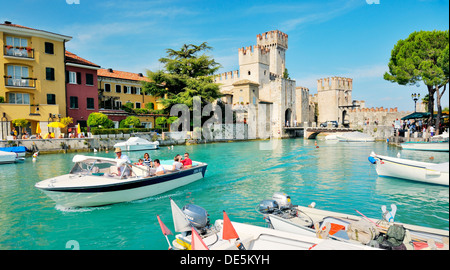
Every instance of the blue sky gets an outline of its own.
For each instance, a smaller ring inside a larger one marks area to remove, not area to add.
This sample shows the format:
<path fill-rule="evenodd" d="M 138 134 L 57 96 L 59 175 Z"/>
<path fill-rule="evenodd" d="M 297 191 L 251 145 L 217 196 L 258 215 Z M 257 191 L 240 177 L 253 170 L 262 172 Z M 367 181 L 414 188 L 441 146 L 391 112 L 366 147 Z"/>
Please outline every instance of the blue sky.
<path fill-rule="evenodd" d="M 157 59 L 164 57 L 166 48 L 178 49 L 184 44 L 199 44 L 205 41 L 214 49 L 208 53 L 224 66 L 219 72 L 224 72 L 238 69 L 238 48 L 256 44 L 256 34 L 278 29 L 289 35 L 289 47 L 286 54 L 286 64 L 291 78 L 296 80 L 297 86 L 309 87 L 311 94 L 317 93 L 316 79 L 335 76 L 353 77 L 353 99 L 366 101 L 366 107 L 396 107 L 400 110 L 414 110 L 414 103 L 410 97 L 412 93 L 428 94 L 425 86 L 401 86 L 383 80 L 392 49 L 398 40 L 407 38 L 411 32 L 422 30 L 449 30 L 449 0 L 339 0 L 319 1 L 315 0 L 295 1 L 212 1 L 170 0 L 153 1 L 133 0 L 79 0 L 79 4 L 67 4 L 78 0 L 15 0 L 6 6 L 6 0 L 1 0 L 0 21 L 8 20 L 21 25 L 72 36 L 72 40 L 67 43 L 67 49 L 103 67 L 138 73 L 162 68 Z M 449 106 L 449 94 L 447 89 L 442 102 L 443 107 Z"/>

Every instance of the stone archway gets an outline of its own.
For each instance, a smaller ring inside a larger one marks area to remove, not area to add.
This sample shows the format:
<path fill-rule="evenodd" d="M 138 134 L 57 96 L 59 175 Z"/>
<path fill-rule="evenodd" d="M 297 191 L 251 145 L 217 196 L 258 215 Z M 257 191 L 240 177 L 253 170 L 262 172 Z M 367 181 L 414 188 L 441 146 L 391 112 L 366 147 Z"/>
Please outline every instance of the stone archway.
<path fill-rule="evenodd" d="M 292 115 L 292 111 L 289 107 L 287 110 L 286 108 L 285 115 L 285 120 L 284 125 L 287 126 L 291 126 L 289 127 L 293 126 Z"/>

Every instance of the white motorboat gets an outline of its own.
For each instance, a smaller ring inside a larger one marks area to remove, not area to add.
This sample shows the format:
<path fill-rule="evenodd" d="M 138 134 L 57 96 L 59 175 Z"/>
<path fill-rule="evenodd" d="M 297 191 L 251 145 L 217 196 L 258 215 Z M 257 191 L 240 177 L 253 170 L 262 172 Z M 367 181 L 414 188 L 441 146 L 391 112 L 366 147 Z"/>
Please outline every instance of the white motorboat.
<path fill-rule="evenodd" d="M 354 131 L 356 132 L 350 132 L 339 134 L 336 135 L 336 136 L 339 141 L 346 142 L 374 142 L 375 140 L 375 138 L 369 135 L 360 132 Z"/>
<path fill-rule="evenodd" d="M 231 222 L 224 210 L 224 220 L 218 219 L 212 227 L 209 223 L 208 213 L 202 208 L 198 206 L 190 204 L 184 206 L 182 211 L 171 198 L 172 213 L 174 222 L 175 231 L 180 232 L 172 242 L 173 248 L 168 239 L 169 246 L 174 249 L 187 250 L 196 249 L 223 250 L 237 250 L 241 249 L 252 250 L 318 250 L 322 249 L 333 250 L 374 250 L 374 248 L 353 243 L 348 243 L 331 239 L 321 239 L 314 236 L 305 236 L 242 223 L 235 222 Z M 173 234 L 160 220 L 160 224 L 164 235 Z M 197 241 L 196 245 L 193 241 Z"/>
<path fill-rule="evenodd" d="M 25 157 L 28 149 L 24 146 L 15 146 L 13 147 L 2 147 L 1 146 L 0 151 L 9 152 L 11 152 L 16 153 L 18 157 Z"/>
<path fill-rule="evenodd" d="M 19 157 L 17 153 L 13 152 L 0 151 L 0 164 L 4 164 L 13 163 L 23 162 L 25 159 L 26 158 L 20 157 Z"/>
<path fill-rule="evenodd" d="M 259 210 L 265 217 L 266 222 L 274 229 L 303 236 L 328 238 L 346 242 L 354 243 L 358 242 L 363 245 L 370 245 L 385 249 L 390 249 L 395 246 L 399 247 L 402 243 L 406 249 L 420 249 L 429 248 L 448 249 L 448 245 L 449 231 L 395 222 L 394 220 L 397 209 L 395 205 L 391 205 L 391 211 L 387 211 L 385 206 L 381 206 L 383 219 L 378 219 L 368 218 L 359 212 L 360 216 L 317 209 L 314 203 L 307 207 L 292 205 L 290 201 L 290 197 L 283 193 L 275 193 L 271 200 L 263 200 L 259 205 Z M 390 227 L 404 229 L 403 239 L 399 239 L 389 240 Z"/>
<path fill-rule="evenodd" d="M 373 151 L 369 157 L 369 161 L 376 166 L 376 171 L 379 176 L 386 176 L 400 178 L 415 181 L 449 186 L 449 162 L 441 163 L 440 164 L 423 162 L 405 159 L 389 157 L 375 154 Z"/>
<path fill-rule="evenodd" d="M 122 151 L 133 151 L 150 150 L 154 150 L 159 148 L 159 142 L 157 141 L 153 142 L 137 137 L 132 137 L 127 140 L 128 141 L 118 143 L 114 145 L 114 148 L 121 148 Z"/>
<path fill-rule="evenodd" d="M 205 163 L 193 161 L 192 168 L 184 169 L 177 171 L 171 171 L 173 166 L 163 165 L 167 173 L 160 175 L 155 175 L 155 169 L 144 165 L 136 165 L 128 163 L 124 160 L 118 160 L 110 158 L 76 155 L 73 159 L 74 165 L 69 174 L 55 177 L 38 182 L 35 187 L 42 191 L 52 199 L 59 205 L 65 207 L 83 207 L 98 206 L 130 201 L 141 199 L 163 193 L 199 180 L 203 178 L 206 172 L 207 164 Z M 119 170 L 124 172 L 120 175 Z"/>
<path fill-rule="evenodd" d="M 409 142 L 401 143 L 401 145 L 402 149 L 406 150 L 427 151 L 448 152 L 449 152 L 449 142 L 448 140 L 446 141 L 439 141 L 419 142 Z"/>

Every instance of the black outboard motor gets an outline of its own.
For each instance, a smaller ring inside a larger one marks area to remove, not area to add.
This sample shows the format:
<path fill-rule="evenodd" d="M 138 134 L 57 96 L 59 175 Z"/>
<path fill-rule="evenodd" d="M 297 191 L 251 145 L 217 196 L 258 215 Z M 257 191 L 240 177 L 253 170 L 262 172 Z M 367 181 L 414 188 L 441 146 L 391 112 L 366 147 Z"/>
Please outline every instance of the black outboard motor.
<path fill-rule="evenodd" d="M 197 229 L 202 233 L 206 231 L 207 227 L 211 226 L 209 225 L 210 221 L 208 217 L 209 215 L 205 209 L 199 206 L 191 204 L 190 204 L 183 206 L 183 212 L 190 223 Z"/>

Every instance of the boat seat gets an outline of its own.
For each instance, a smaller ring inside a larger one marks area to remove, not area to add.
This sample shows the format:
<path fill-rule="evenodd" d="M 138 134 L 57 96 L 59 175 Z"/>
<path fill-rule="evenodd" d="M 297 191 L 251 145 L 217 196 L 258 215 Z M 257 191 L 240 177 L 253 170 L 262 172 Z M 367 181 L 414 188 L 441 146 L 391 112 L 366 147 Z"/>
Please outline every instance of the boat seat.
<path fill-rule="evenodd" d="M 132 171 L 134 175 L 139 177 L 140 176 L 148 176 L 148 171 L 147 173 L 148 167 L 149 166 L 143 165 L 136 165 L 132 167 Z M 143 170 L 139 169 L 142 168 Z"/>

